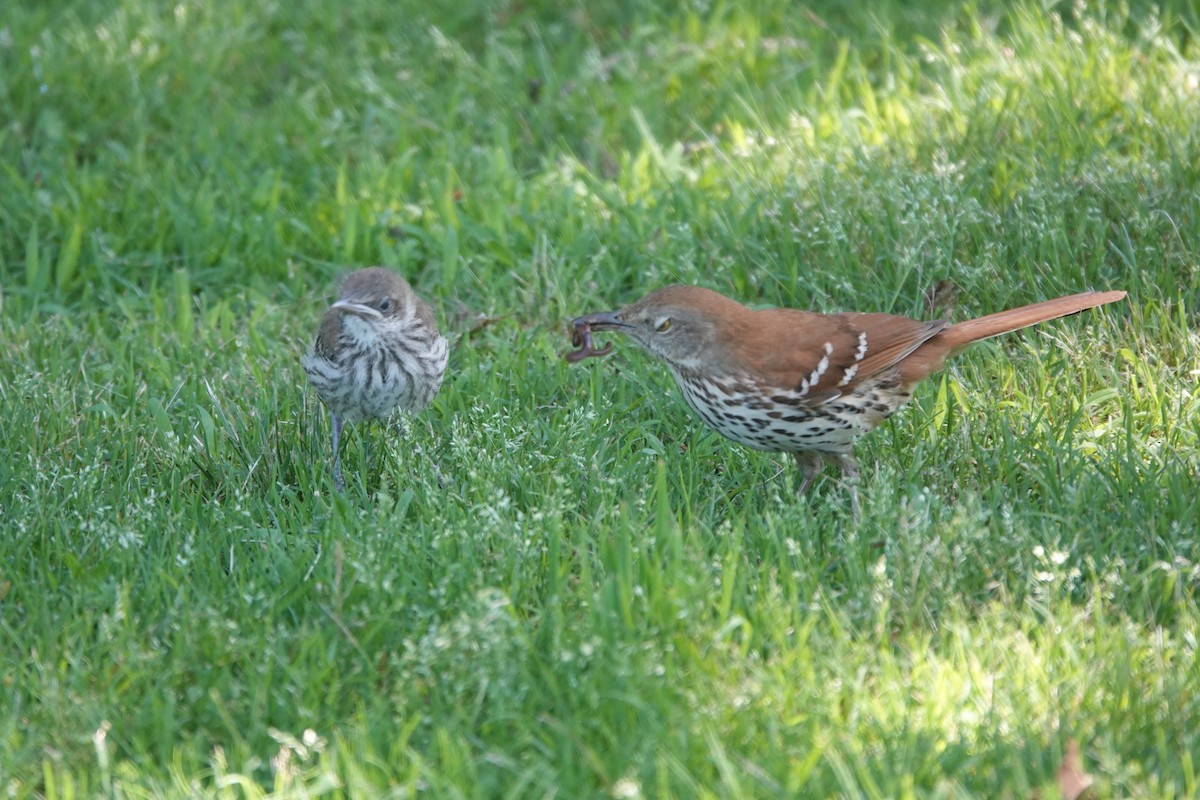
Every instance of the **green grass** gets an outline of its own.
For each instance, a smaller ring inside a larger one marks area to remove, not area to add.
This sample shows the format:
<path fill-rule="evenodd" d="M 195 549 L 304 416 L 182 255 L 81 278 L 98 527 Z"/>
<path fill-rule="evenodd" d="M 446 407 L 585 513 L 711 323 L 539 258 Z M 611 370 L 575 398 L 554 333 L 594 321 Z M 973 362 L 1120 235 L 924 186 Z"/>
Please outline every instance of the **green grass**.
<path fill-rule="evenodd" d="M 723 3 L 178 2 L 8 3 L 0 32 L 0 797 L 201 796 L 663 797 L 1052 798 L 1066 742 L 1077 739 L 1097 797 L 1185 798 L 1200 795 L 1200 603 L 1200 48 L 1193 4 L 943 4 Z M 945 278 L 962 287 L 956 319 L 1089 288 L 1126 288 L 1128 301 L 978 346 L 920 389 L 912 407 L 861 443 L 863 521 L 851 520 L 844 489 L 828 478 L 799 502 L 789 459 L 738 449 L 692 419 L 663 369 L 626 341 L 607 360 L 565 365 L 566 319 L 624 304 L 667 282 L 701 283 L 753 304 L 927 314 L 922 292 Z M 445 387 L 402 443 L 376 425 L 352 429 L 346 445 L 347 492 L 332 493 L 327 419 L 298 366 L 341 272 L 371 263 L 400 269 L 432 303 L 454 343 Z"/>

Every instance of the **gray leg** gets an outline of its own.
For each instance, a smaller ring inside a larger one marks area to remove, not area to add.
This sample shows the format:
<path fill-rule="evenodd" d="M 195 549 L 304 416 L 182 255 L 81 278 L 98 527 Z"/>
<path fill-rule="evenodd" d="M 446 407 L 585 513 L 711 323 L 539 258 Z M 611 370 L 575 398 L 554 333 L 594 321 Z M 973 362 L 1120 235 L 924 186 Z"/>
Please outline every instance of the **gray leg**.
<path fill-rule="evenodd" d="M 342 420 L 336 415 L 331 413 L 333 448 L 333 474 L 335 487 L 338 492 L 344 491 L 344 483 L 341 470 L 340 461 L 340 452 L 339 448 L 340 436 L 343 426 Z"/>
<path fill-rule="evenodd" d="M 857 489 L 859 474 L 855 459 L 851 453 L 839 454 L 808 451 L 794 453 L 794 458 L 802 476 L 802 480 L 797 490 L 798 495 L 804 494 L 813 481 L 822 471 L 827 463 L 835 465 L 841 470 L 844 482 L 849 490 L 852 514 L 856 522 L 861 519 L 861 512 Z"/>
<path fill-rule="evenodd" d="M 844 481 L 850 491 L 851 506 L 853 517 L 856 522 L 861 521 L 861 509 L 857 489 L 860 477 L 856 462 L 852 453 L 836 454 L 831 457 L 842 470 Z"/>
<path fill-rule="evenodd" d="M 795 452 L 793 457 L 803 478 L 797 490 L 797 495 L 804 495 L 814 478 L 818 476 L 824 468 L 825 464 L 823 456 L 815 451 Z"/>

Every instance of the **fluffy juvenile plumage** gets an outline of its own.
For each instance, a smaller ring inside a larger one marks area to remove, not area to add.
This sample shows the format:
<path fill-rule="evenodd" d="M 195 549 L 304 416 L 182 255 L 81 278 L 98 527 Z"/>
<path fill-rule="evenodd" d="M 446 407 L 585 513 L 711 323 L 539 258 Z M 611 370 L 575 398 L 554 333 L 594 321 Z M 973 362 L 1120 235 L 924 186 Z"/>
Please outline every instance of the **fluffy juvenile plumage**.
<path fill-rule="evenodd" d="M 334 476 L 339 489 L 342 484 L 338 444 L 343 423 L 375 419 L 387 420 L 395 411 L 419 412 L 433 399 L 440 387 L 448 359 L 448 343 L 439 333 L 431 310 L 399 275 L 384 268 L 368 268 L 351 273 L 343 283 L 338 300 L 327 311 L 311 351 L 302 361 L 306 374 L 331 415 L 333 426 Z"/>

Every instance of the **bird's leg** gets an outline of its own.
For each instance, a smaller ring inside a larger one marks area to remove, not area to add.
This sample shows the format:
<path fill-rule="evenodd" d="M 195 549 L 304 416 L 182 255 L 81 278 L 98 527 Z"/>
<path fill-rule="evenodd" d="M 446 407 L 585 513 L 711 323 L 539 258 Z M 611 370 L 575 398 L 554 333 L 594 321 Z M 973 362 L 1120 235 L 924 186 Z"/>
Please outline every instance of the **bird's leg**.
<path fill-rule="evenodd" d="M 341 432 L 343 427 L 343 421 L 336 415 L 331 412 L 333 451 L 333 473 L 335 489 L 339 492 L 344 491 L 344 483 L 341 470 L 339 445 Z"/>
<path fill-rule="evenodd" d="M 839 466 L 843 474 L 843 480 L 847 487 L 850 494 L 852 515 L 856 523 L 861 520 L 861 509 L 857 489 L 860 477 L 856 462 L 852 453 L 831 454 L 830 459 Z"/>
<path fill-rule="evenodd" d="M 820 474 L 824 467 L 824 458 L 816 451 L 794 452 L 794 459 L 802 476 L 802 480 L 796 491 L 797 495 L 804 495 L 814 478 Z"/>
<path fill-rule="evenodd" d="M 859 472 L 853 455 L 849 453 L 844 454 L 824 453 L 812 451 L 794 453 L 794 459 L 803 478 L 797 490 L 797 495 L 804 494 L 813 481 L 823 470 L 827 463 L 837 466 L 842 472 L 843 480 L 850 494 L 851 508 L 855 522 L 860 520 L 861 512 L 857 490 L 859 479 Z"/>

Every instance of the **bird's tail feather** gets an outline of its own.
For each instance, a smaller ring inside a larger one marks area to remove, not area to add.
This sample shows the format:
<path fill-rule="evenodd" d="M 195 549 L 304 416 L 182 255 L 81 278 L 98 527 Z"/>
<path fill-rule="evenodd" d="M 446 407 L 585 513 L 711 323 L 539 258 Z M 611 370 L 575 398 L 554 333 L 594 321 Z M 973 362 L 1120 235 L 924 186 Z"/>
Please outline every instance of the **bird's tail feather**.
<path fill-rule="evenodd" d="M 1037 303 L 958 323 L 947 329 L 942 335 L 955 350 L 971 343 L 1117 301 L 1127 296 L 1125 291 L 1105 291 L 1101 292 L 1086 292 Z"/>

